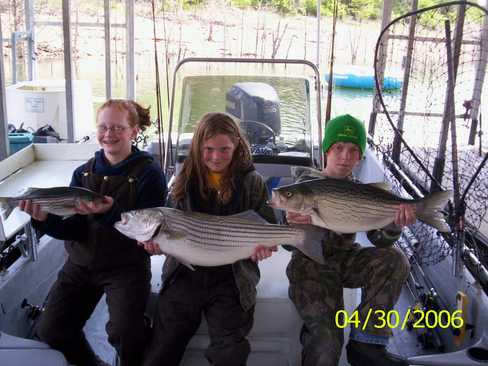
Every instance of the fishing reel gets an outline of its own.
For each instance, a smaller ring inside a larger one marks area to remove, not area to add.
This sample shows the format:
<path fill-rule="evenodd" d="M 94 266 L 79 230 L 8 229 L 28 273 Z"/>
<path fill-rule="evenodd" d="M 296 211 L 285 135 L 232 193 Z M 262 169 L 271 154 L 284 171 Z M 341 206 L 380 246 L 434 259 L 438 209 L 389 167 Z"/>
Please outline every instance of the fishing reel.
<path fill-rule="evenodd" d="M 445 347 L 439 335 L 434 327 L 427 326 L 425 316 L 428 311 L 438 312 L 440 308 L 437 301 L 438 294 L 432 287 L 429 291 L 420 295 L 417 302 L 414 304 L 407 320 L 407 330 L 415 332 L 419 343 L 423 349 L 435 350 L 437 352 L 444 352 Z"/>

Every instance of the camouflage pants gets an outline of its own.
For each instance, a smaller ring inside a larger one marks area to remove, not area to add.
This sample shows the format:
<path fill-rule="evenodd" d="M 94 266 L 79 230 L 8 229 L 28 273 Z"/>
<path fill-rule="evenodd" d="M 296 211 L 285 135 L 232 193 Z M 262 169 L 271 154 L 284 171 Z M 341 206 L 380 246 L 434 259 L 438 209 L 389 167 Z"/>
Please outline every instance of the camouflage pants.
<path fill-rule="evenodd" d="M 404 254 L 394 247 L 383 248 L 369 247 L 362 247 L 358 244 L 354 244 L 346 249 L 333 248 L 329 253 L 324 253 L 326 264 L 321 265 L 307 258 L 300 253 L 295 251 L 287 268 L 287 275 L 290 282 L 289 295 L 304 322 L 301 337 L 303 347 L 302 356 L 302 366 L 321 366 L 338 365 L 344 340 L 343 330 L 337 327 L 335 323 L 336 312 L 344 308 L 343 288 L 362 288 L 362 295 L 361 302 L 357 308 L 361 327 L 367 316 L 369 309 L 380 310 L 392 310 L 400 295 L 401 289 L 408 275 L 410 268 L 408 261 Z M 372 335 L 385 336 L 391 335 L 391 331 L 386 326 L 379 329 L 374 327 L 377 321 L 375 317 L 371 315 L 364 332 Z"/>

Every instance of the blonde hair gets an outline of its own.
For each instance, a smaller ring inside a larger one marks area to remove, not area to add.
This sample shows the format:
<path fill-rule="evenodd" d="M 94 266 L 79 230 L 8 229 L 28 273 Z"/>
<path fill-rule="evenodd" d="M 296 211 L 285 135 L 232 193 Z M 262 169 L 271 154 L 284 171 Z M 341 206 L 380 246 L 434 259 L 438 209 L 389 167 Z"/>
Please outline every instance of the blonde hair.
<path fill-rule="evenodd" d="M 201 157 L 203 145 L 207 140 L 218 135 L 227 135 L 234 145 L 235 149 L 230 163 L 222 178 L 222 187 L 220 197 L 224 203 L 228 203 L 232 195 L 232 179 L 236 174 L 252 165 L 252 159 L 249 145 L 243 134 L 234 120 L 228 115 L 224 113 L 214 112 L 205 114 L 200 120 L 193 136 L 189 154 L 185 160 L 182 169 L 175 182 L 171 193 L 172 197 L 176 202 L 182 200 L 185 196 L 188 190 L 190 181 L 196 179 L 201 197 L 208 200 L 208 174 L 209 172 Z"/>
<path fill-rule="evenodd" d="M 146 108 L 142 107 L 139 103 L 131 100 L 117 99 L 109 99 L 97 109 L 97 121 L 100 112 L 106 108 L 115 108 L 122 111 L 126 111 L 128 115 L 128 120 L 131 127 L 138 126 L 142 132 L 151 125 L 150 114 L 150 107 Z"/>

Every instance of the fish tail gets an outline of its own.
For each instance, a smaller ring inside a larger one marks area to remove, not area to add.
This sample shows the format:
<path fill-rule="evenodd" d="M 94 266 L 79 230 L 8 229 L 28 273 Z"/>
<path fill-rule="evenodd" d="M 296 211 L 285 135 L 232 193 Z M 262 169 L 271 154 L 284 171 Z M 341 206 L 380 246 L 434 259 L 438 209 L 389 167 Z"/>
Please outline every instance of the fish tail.
<path fill-rule="evenodd" d="M 295 247 L 308 257 L 316 262 L 320 264 L 325 264 L 322 248 L 322 242 L 325 233 L 324 229 L 316 226 L 310 225 L 293 225 L 293 227 L 297 227 L 303 231 L 303 240 L 294 245 Z"/>
<path fill-rule="evenodd" d="M 418 219 L 435 228 L 441 232 L 449 232 L 450 228 L 447 224 L 441 211 L 447 203 L 452 193 L 451 189 L 446 191 L 441 191 L 433 193 L 421 200 L 417 206 L 417 215 Z"/>
<path fill-rule="evenodd" d="M 7 219 L 10 215 L 12 211 L 15 207 L 15 205 L 13 205 L 10 199 L 6 197 L 0 197 L 0 215 L 1 215 L 3 219 Z"/>

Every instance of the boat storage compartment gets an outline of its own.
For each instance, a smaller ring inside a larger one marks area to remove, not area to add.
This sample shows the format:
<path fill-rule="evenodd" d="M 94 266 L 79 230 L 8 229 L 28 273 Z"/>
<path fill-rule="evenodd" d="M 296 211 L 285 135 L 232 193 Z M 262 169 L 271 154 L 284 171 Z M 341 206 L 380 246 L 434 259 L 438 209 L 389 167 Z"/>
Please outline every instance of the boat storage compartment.
<path fill-rule="evenodd" d="M 10 155 L 24 148 L 33 142 L 33 134 L 31 133 L 9 133 L 8 135 L 10 151 L 9 150 Z"/>
<path fill-rule="evenodd" d="M 65 80 L 36 80 L 34 81 L 24 81 L 11 85 L 6 88 L 6 102 L 9 107 L 7 111 L 7 117 L 8 123 L 13 125 L 18 128 L 22 125 L 23 129 L 31 128 L 35 131 L 41 127 L 47 125 L 51 125 L 60 135 L 62 139 L 67 139 L 67 124 L 66 101 Z M 87 80 L 73 80 L 73 95 L 74 139 L 78 140 L 91 133 L 94 129 L 94 122 L 93 101 L 92 92 L 90 84 Z"/>

